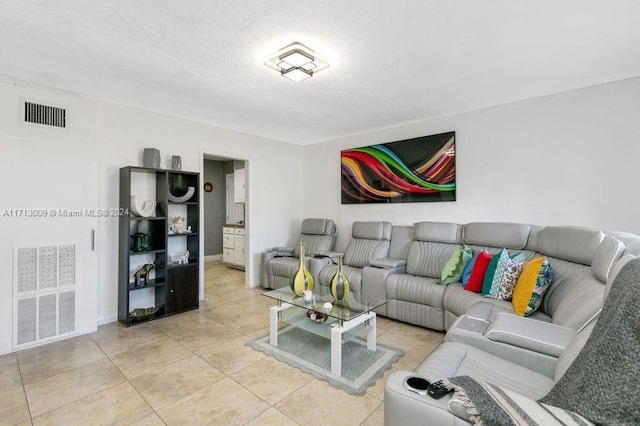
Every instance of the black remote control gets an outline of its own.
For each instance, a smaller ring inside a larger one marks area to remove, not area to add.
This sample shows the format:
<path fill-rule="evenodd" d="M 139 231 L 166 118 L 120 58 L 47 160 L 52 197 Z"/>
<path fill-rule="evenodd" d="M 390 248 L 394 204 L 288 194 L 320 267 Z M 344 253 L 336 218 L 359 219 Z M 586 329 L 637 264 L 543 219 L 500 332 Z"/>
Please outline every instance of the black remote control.
<path fill-rule="evenodd" d="M 443 397 L 450 392 L 454 390 L 445 387 L 443 380 L 440 380 L 430 384 L 427 390 L 428 395 L 435 399 L 439 399 Z"/>

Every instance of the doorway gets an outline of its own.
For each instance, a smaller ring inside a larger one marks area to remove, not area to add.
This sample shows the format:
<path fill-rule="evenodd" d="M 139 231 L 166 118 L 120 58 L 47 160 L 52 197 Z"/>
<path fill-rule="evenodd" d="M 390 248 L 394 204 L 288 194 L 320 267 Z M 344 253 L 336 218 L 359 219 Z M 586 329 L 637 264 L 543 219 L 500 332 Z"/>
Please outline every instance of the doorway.
<path fill-rule="evenodd" d="M 204 262 L 222 262 L 225 267 L 245 272 L 245 286 L 248 287 L 246 266 L 248 267 L 246 246 L 248 238 L 246 230 L 246 196 L 248 189 L 245 181 L 247 161 L 239 159 L 223 157 L 209 154 L 203 154 L 202 180 L 203 184 L 203 214 L 202 218 Z"/>

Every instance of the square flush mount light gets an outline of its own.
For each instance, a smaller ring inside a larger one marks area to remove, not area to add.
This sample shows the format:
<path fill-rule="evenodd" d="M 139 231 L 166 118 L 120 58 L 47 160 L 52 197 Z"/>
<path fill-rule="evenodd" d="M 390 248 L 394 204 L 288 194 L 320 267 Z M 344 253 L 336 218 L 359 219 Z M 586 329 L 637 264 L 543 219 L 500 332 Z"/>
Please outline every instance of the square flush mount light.
<path fill-rule="evenodd" d="M 310 78 L 316 73 L 325 69 L 329 66 L 327 62 L 318 57 L 314 51 L 299 43 L 294 43 L 284 48 L 265 61 L 266 66 L 278 72 L 283 76 L 294 81 L 301 81 Z"/>

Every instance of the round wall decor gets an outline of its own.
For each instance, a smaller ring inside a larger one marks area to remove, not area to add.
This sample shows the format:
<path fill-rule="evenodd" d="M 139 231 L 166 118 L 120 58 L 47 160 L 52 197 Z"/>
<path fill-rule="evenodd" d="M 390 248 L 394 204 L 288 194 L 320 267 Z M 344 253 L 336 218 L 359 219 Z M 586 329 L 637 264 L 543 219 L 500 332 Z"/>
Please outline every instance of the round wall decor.
<path fill-rule="evenodd" d="M 207 181 L 204 185 L 204 188 L 205 192 L 211 192 L 213 190 L 213 186 L 212 183 L 208 182 Z"/>

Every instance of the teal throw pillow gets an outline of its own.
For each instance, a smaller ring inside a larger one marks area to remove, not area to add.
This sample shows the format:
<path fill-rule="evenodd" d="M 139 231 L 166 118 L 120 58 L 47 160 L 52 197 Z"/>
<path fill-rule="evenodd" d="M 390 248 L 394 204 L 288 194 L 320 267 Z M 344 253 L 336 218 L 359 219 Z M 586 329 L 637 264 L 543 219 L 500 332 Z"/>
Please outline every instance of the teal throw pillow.
<path fill-rule="evenodd" d="M 507 250 L 503 249 L 493 255 L 488 267 L 484 276 L 481 293 L 484 296 L 489 294 L 498 262 L 503 251 Z"/>

